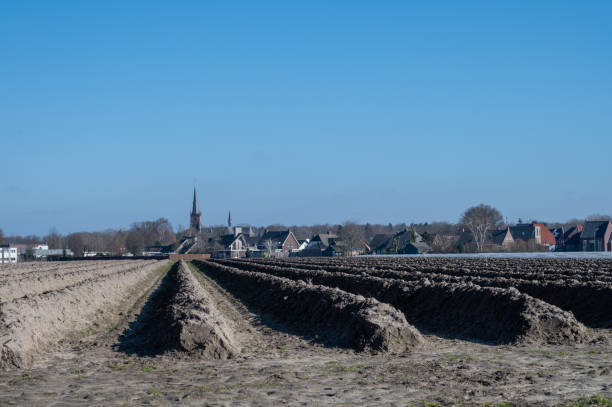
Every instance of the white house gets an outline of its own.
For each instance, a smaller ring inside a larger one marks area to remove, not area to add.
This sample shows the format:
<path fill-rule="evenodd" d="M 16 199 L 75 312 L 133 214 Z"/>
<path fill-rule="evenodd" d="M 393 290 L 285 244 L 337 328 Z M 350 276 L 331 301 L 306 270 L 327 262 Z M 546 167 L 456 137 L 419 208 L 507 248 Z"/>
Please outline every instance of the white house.
<path fill-rule="evenodd" d="M 42 258 L 46 258 L 49 256 L 67 256 L 71 257 L 75 254 L 69 249 L 35 249 L 33 252 L 34 257 L 38 259 Z"/>
<path fill-rule="evenodd" d="M 16 247 L 12 247 L 9 245 L 0 245 L 0 264 L 9 263 L 17 263 L 18 256 L 18 252 Z"/>

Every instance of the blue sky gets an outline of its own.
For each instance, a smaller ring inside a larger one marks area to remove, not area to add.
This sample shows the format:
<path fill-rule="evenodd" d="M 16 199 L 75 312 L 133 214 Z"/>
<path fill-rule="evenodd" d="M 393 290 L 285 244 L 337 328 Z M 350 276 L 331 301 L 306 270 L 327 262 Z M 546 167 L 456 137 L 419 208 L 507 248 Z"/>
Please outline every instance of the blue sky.
<path fill-rule="evenodd" d="M 235 222 L 259 225 L 329 223 L 348 221 L 392 223 L 440 220 L 456 221 L 467 207 L 484 202 L 499 208 L 508 219 L 564 220 L 612 210 L 612 1 L 462 2 L 353 1 L 263 2 L 202 1 L 166 2 L 1 1 L 0 32 L 0 227 L 6 233 L 45 234 L 54 225 L 61 233 L 127 227 L 133 221 L 168 217 L 173 224 L 187 224 L 193 185 L 197 185 L 205 224 L 224 223 L 230 208 Z"/>

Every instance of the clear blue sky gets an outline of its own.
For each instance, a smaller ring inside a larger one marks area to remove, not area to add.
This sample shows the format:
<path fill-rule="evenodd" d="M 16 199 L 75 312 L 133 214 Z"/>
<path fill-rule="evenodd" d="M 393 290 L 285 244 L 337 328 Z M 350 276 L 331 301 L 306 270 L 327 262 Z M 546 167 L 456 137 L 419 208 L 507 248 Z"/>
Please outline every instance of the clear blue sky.
<path fill-rule="evenodd" d="M 510 219 L 564 220 L 612 210 L 612 2 L 606 1 L 438 1 L 434 2 L 310 1 L 246 2 L 220 1 L 166 2 L 0 1 L 0 226 L 6 234 L 45 234 L 54 225 L 61 233 L 127 227 L 133 221 L 168 217 L 173 224 L 187 224 L 193 184 L 197 185 L 205 224 L 224 223 L 230 208 L 236 223 L 267 224 L 337 223 L 348 219 L 365 222 L 457 221 L 462 211 L 474 204 L 489 203 Z"/>

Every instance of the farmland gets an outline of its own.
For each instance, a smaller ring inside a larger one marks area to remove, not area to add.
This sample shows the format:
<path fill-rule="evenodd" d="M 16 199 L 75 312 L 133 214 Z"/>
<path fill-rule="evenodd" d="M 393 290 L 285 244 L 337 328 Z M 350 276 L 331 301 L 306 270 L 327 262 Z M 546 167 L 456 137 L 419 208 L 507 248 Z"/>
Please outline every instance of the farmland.
<path fill-rule="evenodd" d="M 42 404 L 203 404 L 365 404 L 430 405 L 503 403 L 555 405 L 597 395 L 602 401 L 612 396 L 612 263 L 610 259 L 372 257 L 356 258 L 218 260 L 182 262 L 131 260 L 25 264 L 0 268 L 1 404 Z"/>

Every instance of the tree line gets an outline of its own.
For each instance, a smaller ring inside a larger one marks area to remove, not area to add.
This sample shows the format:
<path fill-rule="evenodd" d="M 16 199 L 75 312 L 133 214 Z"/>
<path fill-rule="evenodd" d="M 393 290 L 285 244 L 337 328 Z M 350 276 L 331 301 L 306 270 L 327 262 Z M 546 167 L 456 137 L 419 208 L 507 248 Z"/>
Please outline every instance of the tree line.
<path fill-rule="evenodd" d="M 108 253 L 112 255 L 121 255 L 126 252 L 139 253 L 149 246 L 171 244 L 175 242 L 176 236 L 171 224 L 165 217 L 152 221 L 134 222 L 129 229 L 109 230 L 98 232 L 78 232 L 65 235 L 60 234 L 55 227 L 51 229 L 48 234 L 41 236 L 32 235 L 24 236 L 4 236 L 0 229 L 0 242 L 33 245 L 43 243 L 48 245 L 50 249 L 68 249 L 77 255 L 87 252 L 98 253 Z"/>
<path fill-rule="evenodd" d="M 298 240 L 308 239 L 318 234 L 331 233 L 338 236 L 348 249 L 358 248 L 361 243 L 371 241 L 376 234 L 392 235 L 405 230 L 410 230 L 420 234 L 428 244 L 437 244 L 434 240 L 435 236 L 456 237 L 467 231 L 472 234 L 476 251 L 482 251 L 492 230 L 498 230 L 508 226 L 499 210 L 488 205 L 481 204 L 467 209 L 456 224 L 444 221 L 416 223 L 361 224 L 351 221 L 339 224 L 293 225 L 274 224 L 266 226 L 239 225 L 245 228 L 251 228 L 256 236 L 262 236 L 266 230 L 291 230 Z M 29 235 L 25 236 L 5 236 L 0 228 L 0 244 L 25 244 L 30 245 L 45 243 L 52 249 L 68 249 L 77 255 L 85 252 L 106 253 L 113 255 L 121 255 L 127 252 L 136 254 L 151 246 L 156 246 L 177 244 L 187 232 L 181 225 L 175 229 L 166 217 L 151 221 L 134 222 L 128 229 L 108 230 L 100 232 L 79 232 L 63 235 L 53 228 L 44 236 Z M 571 227 L 589 220 L 612 220 L 612 216 L 595 214 L 583 219 L 572 219 L 566 222 L 543 222 L 549 227 Z M 226 226 L 215 225 L 204 228 L 202 235 L 208 241 L 229 232 Z M 439 251 L 462 251 L 466 248 L 447 246 L 435 248 Z M 517 223 L 524 223 L 521 218 Z M 525 222 L 537 221 L 533 219 Z"/>

